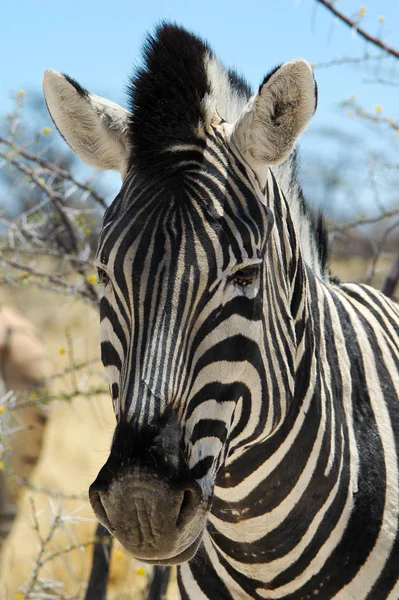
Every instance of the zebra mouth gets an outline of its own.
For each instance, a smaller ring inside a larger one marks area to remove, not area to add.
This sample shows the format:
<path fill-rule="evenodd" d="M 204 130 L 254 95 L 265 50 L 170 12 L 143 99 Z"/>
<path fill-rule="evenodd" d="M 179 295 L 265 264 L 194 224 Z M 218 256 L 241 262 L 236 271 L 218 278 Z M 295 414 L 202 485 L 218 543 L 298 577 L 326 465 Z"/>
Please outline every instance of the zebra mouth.
<path fill-rule="evenodd" d="M 113 534 L 129 553 L 137 559 L 149 564 L 168 565 L 178 564 L 191 560 L 198 550 L 206 523 L 209 503 L 205 501 L 201 488 L 195 480 L 189 480 L 176 484 L 160 479 L 156 475 L 143 471 L 134 471 L 125 473 L 109 483 L 100 476 L 90 487 L 89 496 L 92 507 L 99 521 Z"/>
<path fill-rule="evenodd" d="M 189 561 L 195 556 L 202 539 L 203 532 L 201 531 L 195 540 L 184 550 L 176 555 L 167 558 L 151 559 L 140 556 L 135 556 L 136 559 L 141 561 L 141 562 L 153 565 L 171 566 L 183 563 Z M 111 533 L 115 533 L 115 529 L 110 522 L 108 518 L 99 493 L 95 491 L 90 498 L 92 506 L 101 524 L 105 526 Z"/>
<path fill-rule="evenodd" d="M 149 559 L 134 557 L 144 563 L 152 565 L 167 566 L 172 566 L 176 565 L 181 564 L 190 560 L 194 557 L 202 540 L 202 531 L 190 546 L 180 553 L 176 555 L 169 558 Z"/>
<path fill-rule="evenodd" d="M 148 558 L 141 556 L 134 556 L 138 561 L 152 565 L 171 566 L 180 564 L 189 561 L 195 556 L 202 539 L 203 532 L 201 531 L 195 540 L 184 550 L 176 555 L 166 558 Z M 91 502 L 97 516 L 102 525 L 103 525 L 113 534 L 115 534 L 115 530 L 108 518 L 102 502 L 100 494 L 94 493 L 91 498 Z"/>

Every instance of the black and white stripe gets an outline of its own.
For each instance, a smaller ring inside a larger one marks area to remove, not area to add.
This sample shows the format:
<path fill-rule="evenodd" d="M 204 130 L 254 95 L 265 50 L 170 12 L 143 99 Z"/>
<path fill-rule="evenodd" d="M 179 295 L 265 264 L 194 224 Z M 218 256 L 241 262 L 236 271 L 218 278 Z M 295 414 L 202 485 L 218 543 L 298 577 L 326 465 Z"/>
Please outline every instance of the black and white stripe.
<path fill-rule="evenodd" d="M 399 548 L 398 521 L 398 311 L 386 298 L 363 286 L 338 286 L 323 282 L 303 260 L 288 206 L 271 174 L 266 189 L 267 207 L 255 202 L 246 170 L 236 157 L 214 150 L 222 140 L 216 129 L 211 153 L 203 152 L 202 173 L 187 173 L 187 190 L 178 190 L 162 201 L 163 189 L 131 184 L 122 197 L 134 198 L 131 208 L 106 228 L 100 250 L 107 255 L 107 270 L 114 275 L 102 302 L 103 358 L 110 371 L 112 386 L 121 388 L 115 409 L 145 424 L 172 403 L 184 428 L 188 464 L 197 479 L 215 483 L 213 506 L 199 556 L 179 569 L 182 598 L 195 598 L 198 585 L 206 598 L 214 598 L 215 580 L 235 598 L 295 598 L 318 592 L 321 597 L 386 598 L 396 580 Z M 258 263 L 262 259 L 260 281 L 243 288 L 234 279 L 234 268 Z M 233 180 L 226 185 L 227 170 Z"/>
<path fill-rule="evenodd" d="M 130 150 L 127 159 L 116 160 L 125 176 L 122 190 L 106 214 L 96 261 L 104 288 L 101 309 L 102 358 L 108 372 L 118 424 L 110 459 L 115 476 L 140 461 L 140 453 L 150 452 L 144 467 L 164 482 L 174 478 L 182 464 L 201 491 L 201 510 L 206 510 L 201 544 L 195 557 L 177 567 L 181 600 L 252 599 L 340 599 L 396 600 L 399 596 L 399 309 L 385 297 L 367 286 L 335 284 L 329 281 L 325 227 L 306 207 L 296 176 L 295 140 L 315 111 L 316 90 L 311 71 L 304 61 L 293 61 L 271 71 L 253 97 L 244 81 L 222 67 L 205 43 L 180 28 L 164 24 L 146 44 L 144 64 L 131 83 L 131 115 L 121 130 Z M 148 506 L 143 510 L 153 532 L 155 525 Z M 66 132 L 70 126 L 65 114 L 59 122 Z M 160 551 L 158 563 L 168 564 Z M 97 107 L 89 94 L 84 101 Z"/>

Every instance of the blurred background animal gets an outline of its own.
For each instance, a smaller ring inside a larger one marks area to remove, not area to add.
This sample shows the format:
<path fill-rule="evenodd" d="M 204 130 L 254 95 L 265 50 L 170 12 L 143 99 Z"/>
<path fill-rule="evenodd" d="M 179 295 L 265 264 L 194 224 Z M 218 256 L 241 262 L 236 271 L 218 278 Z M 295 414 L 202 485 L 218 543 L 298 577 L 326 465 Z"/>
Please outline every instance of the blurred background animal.
<path fill-rule="evenodd" d="M 16 501 L 23 482 L 28 480 L 39 458 L 43 440 L 44 430 L 47 419 L 46 409 L 33 402 L 14 412 L 12 418 L 7 417 L 10 434 L 6 436 L 7 446 L 5 453 L 5 470 L 0 471 L 0 552 L 4 541 L 9 533 L 16 514 Z M 14 390 L 18 392 L 25 391 L 43 390 L 46 384 L 46 378 L 51 374 L 51 367 L 45 347 L 35 326 L 22 315 L 8 306 L 0 305 L 0 371 L 4 392 Z"/>

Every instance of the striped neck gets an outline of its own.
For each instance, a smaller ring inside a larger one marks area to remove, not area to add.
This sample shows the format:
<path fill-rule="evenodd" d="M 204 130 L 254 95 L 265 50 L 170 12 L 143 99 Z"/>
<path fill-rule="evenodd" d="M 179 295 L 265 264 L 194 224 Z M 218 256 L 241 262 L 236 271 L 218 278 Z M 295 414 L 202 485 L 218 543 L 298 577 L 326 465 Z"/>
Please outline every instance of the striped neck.
<path fill-rule="evenodd" d="M 313 521 L 315 527 L 331 513 L 334 526 L 339 519 L 337 537 L 350 515 L 353 483 L 348 469 L 350 440 L 348 433 L 341 424 L 342 416 L 338 407 L 342 401 L 342 388 L 334 398 L 327 385 L 329 375 L 325 344 L 320 341 L 320 333 L 325 326 L 317 306 L 317 296 L 324 298 L 329 292 L 324 283 L 315 277 L 303 260 L 289 208 L 273 176 L 269 176 L 266 193 L 275 221 L 267 260 L 274 266 L 265 284 L 265 347 L 272 350 L 265 359 L 265 389 L 260 403 L 273 406 L 274 418 L 268 421 L 269 427 L 260 426 L 257 438 L 239 451 L 231 454 L 218 475 L 208 535 L 204 541 L 205 551 L 224 584 L 233 591 L 232 598 L 261 598 L 269 585 L 283 585 L 290 575 L 286 568 L 294 553 L 298 562 L 295 568 L 311 571 L 311 564 L 332 530 L 326 527 L 309 552 L 307 536 Z"/>

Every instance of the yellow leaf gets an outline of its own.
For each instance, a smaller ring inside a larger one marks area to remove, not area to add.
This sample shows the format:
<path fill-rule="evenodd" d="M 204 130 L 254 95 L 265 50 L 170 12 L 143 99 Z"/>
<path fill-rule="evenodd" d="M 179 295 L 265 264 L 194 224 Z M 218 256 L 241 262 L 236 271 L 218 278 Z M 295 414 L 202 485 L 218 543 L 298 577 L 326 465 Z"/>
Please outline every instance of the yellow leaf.
<path fill-rule="evenodd" d="M 62 348 L 59 349 L 59 354 L 61 355 L 65 355 L 66 353 L 66 349 L 62 347 Z"/>
<path fill-rule="evenodd" d="M 45 135 L 49 135 L 51 133 L 51 129 L 49 127 L 45 127 L 43 130 L 43 132 Z"/>
<path fill-rule="evenodd" d="M 385 22 L 385 18 L 384 16 L 380 16 L 378 19 L 378 20 L 380 23 L 384 23 Z"/>
<path fill-rule="evenodd" d="M 1 472 L 4 468 L 4 463 L 1 459 L 0 461 L 0 470 Z"/>
<path fill-rule="evenodd" d="M 120 560 L 123 558 L 123 553 L 119 548 L 115 553 L 115 560 L 119 561 Z"/>
<path fill-rule="evenodd" d="M 18 93 L 19 98 L 20 97 L 24 97 L 25 96 L 25 92 L 24 90 L 20 90 Z"/>
<path fill-rule="evenodd" d="M 362 5 L 359 10 L 358 15 L 359 17 L 363 18 L 365 15 L 367 9 L 366 6 Z"/>
<path fill-rule="evenodd" d="M 98 280 L 96 275 L 95 274 L 91 274 L 88 278 L 88 281 L 93 284 L 97 283 Z"/>
<path fill-rule="evenodd" d="M 380 105 L 376 105 L 375 110 L 377 113 L 381 113 L 383 111 L 383 107 Z"/>
<path fill-rule="evenodd" d="M 0 414 L 4 413 L 5 409 L 5 406 L 4 405 L 0 405 Z"/>
<path fill-rule="evenodd" d="M 146 573 L 146 571 L 144 567 L 138 567 L 136 570 L 136 574 L 140 576 L 144 576 Z"/>

